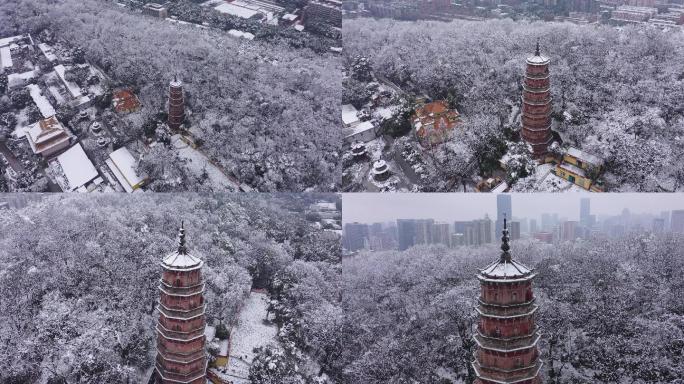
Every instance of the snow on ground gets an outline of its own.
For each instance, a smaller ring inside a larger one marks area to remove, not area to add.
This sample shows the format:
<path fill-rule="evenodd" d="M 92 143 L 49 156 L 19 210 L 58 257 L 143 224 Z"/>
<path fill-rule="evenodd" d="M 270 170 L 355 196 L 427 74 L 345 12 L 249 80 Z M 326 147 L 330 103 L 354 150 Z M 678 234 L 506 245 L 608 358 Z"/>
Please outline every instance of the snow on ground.
<path fill-rule="evenodd" d="M 264 322 L 267 318 L 267 311 L 268 299 L 267 294 L 258 292 L 251 292 L 240 313 L 237 325 L 232 329 L 231 336 L 231 348 L 229 358 L 229 362 L 224 372 L 216 371 L 219 376 L 228 380 L 235 384 L 250 384 L 248 378 L 249 368 L 255 356 L 254 349 L 274 343 L 278 332 L 277 328 L 274 324 Z"/>
<path fill-rule="evenodd" d="M 202 175 L 203 171 L 206 169 L 209 178 L 208 182 L 212 184 L 214 190 L 228 189 L 229 190 L 235 191 L 239 190 L 239 186 L 225 175 L 219 168 L 212 164 L 206 156 L 183 141 L 180 135 L 176 133 L 172 138 L 173 147 L 177 149 L 180 157 L 184 159 L 188 160 L 187 167 L 194 175 L 198 176 Z"/>
<path fill-rule="evenodd" d="M 376 161 L 381 159 L 384 147 L 385 147 L 385 143 L 384 138 L 380 137 L 366 143 L 367 154 L 370 158 L 370 162 L 371 164 Z"/>
<path fill-rule="evenodd" d="M 46 97 L 42 93 L 38 85 L 34 84 L 29 84 L 27 87 L 34 102 L 37 106 L 44 118 L 47 118 L 55 115 L 56 114 L 55 110 Z"/>
<path fill-rule="evenodd" d="M 544 164 L 537 167 L 536 174 L 537 175 L 545 170 L 548 165 L 548 170 L 543 178 L 537 178 L 538 181 L 534 189 L 539 192 L 587 192 L 584 189 L 569 181 L 557 176 L 550 170 L 554 168 L 554 164 Z"/>

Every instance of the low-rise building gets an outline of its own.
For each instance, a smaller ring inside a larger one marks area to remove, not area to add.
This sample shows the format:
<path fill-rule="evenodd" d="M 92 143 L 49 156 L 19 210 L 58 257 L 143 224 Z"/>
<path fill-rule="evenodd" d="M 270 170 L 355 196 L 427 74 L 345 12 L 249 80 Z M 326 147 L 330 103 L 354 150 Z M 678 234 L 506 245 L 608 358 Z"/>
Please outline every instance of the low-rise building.
<path fill-rule="evenodd" d="M 26 132 L 26 136 L 33 152 L 46 158 L 70 146 L 72 136 L 63 125 L 59 122 L 55 116 L 52 117 L 41 120 L 30 127 Z"/>
<path fill-rule="evenodd" d="M 559 163 L 554 170 L 556 175 L 573 183 L 585 189 L 593 191 L 602 191 L 603 189 L 597 179 L 603 168 L 604 162 L 598 157 L 575 148 L 571 147 L 567 151 Z"/>
<path fill-rule="evenodd" d="M 74 191 L 85 192 L 87 191 L 86 185 L 99 177 L 97 170 L 84 151 L 81 145 L 77 143 L 73 146 L 55 158 L 52 162 L 51 167 L 55 170 L 57 183 L 63 191 L 68 192 Z"/>
<path fill-rule="evenodd" d="M 421 144 L 428 146 L 439 144 L 445 141 L 458 122 L 459 118 L 459 113 L 454 109 L 450 109 L 447 102 L 442 100 L 428 103 L 422 106 L 416 108 L 414 114 L 411 119 L 411 123 L 417 137 Z"/>
<path fill-rule="evenodd" d="M 145 182 L 147 178 L 138 174 L 136 170 L 138 162 L 126 147 L 122 147 L 111 153 L 105 162 L 126 192 L 131 193 L 139 189 Z"/>
<path fill-rule="evenodd" d="M 141 105 L 136 95 L 131 91 L 127 89 L 114 91 L 112 101 L 114 110 L 118 113 L 130 113 L 140 111 Z"/>
<path fill-rule="evenodd" d="M 143 14 L 144 14 L 164 19 L 168 17 L 168 12 L 167 8 L 162 5 L 158 3 L 148 3 L 143 6 L 142 10 Z"/>
<path fill-rule="evenodd" d="M 304 10 L 304 23 L 307 25 L 313 23 L 320 22 L 342 28 L 342 1 L 338 0 L 311 0 Z"/>

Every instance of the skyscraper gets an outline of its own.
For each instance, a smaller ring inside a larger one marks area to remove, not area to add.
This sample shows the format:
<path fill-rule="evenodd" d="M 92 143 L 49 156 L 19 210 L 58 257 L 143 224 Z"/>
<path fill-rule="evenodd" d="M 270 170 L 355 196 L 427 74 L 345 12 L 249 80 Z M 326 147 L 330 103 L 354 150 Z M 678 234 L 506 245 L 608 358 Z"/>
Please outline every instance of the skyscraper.
<path fill-rule="evenodd" d="M 671 214 L 671 231 L 674 232 L 684 233 L 684 210 L 673 210 Z"/>
<path fill-rule="evenodd" d="M 415 221 L 411 219 L 397 219 L 397 232 L 398 236 L 399 250 L 402 251 L 412 247 L 415 243 L 416 232 L 416 228 Z"/>
<path fill-rule="evenodd" d="M 346 249 L 352 252 L 363 249 L 369 235 L 368 226 L 367 224 L 358 223 L 349 223 L 345 224 L 344 232 L 345 244 Z"/>
<path fill-rule="evenodd" d="M 591 221 L 590 200 L 589 198 L 580 198 L 580 224 L 586 228 L 590 229 L 592 225 Z"/>
<path fill-rule="evenodd" d="M 503 226 L 503 220 L 505 216 L 509 221 L 512 219 L 512 199 L 510 194 L 497 194 L 497 211 L 496 226 L 495 230 L 497 234 L 501 233 Z"/>

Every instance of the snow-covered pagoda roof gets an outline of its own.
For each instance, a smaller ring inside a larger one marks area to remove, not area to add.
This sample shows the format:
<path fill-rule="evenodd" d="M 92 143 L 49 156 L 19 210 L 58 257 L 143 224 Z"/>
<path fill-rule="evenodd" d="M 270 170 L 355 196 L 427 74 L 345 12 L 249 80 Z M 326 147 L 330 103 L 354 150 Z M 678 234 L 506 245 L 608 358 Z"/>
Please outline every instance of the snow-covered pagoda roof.
<path fill-rule="evenodd" d="M 185 231 L 182 223 L 179 233 L 179 245 L 177 250 L 164 258 L 161 265 L 166 269 L 180 271 L 187 271 L 197 269 L 203 267 L 203 261 L 189 253 L 186 246 L 185 239 Z"/>
<path fill-rule="evenodd" d="M 534 56 L 531 56 L 527 58 L 527 63 L 533 65 L 545 65 L 549 63 L 550 59 L 547 57 L 541 54 L 540 51 L 539 42 L 537 42 L 536 48 Z"/>
<path fill-rule="evenodd" d="M 503 280 L 508 281 L 522 281 L 527 280 L 535 276 L 532 269 L 512 259 L 510 254 L 509 237 L 509 232 L 507 228 L 507 221 L 504 217 L 503 235 L 501 248 L 502 252 L 500 258 L 483 269 L 480 270 L 479 279 L 485 281 L 499 281 Z"/>

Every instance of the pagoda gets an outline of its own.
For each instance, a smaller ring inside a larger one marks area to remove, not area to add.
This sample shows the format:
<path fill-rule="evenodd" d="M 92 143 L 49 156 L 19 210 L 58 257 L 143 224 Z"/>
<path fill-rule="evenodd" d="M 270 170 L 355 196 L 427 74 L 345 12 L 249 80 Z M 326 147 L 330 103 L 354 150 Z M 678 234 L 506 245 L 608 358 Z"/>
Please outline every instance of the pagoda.
<path fill-rule="evenodd" d="M 540 371 L 542 366 L 537 345 L 541 336 L 534 320 L 534 315 L 538 307 L 532 290 L 533 270 L 512 259 L 509 250 L 509 234 L 504 216 L 503 234 L 500 259 L 478 272 L 481 289 L 477 310 L 480 319 L 473 339 L 478 347 L 474 355 L 475 359 L 472 363 L 476 376 L 475 384 L 541 384 Z"/>
<path fill-rule="evenodd" d="M 174 80 L 170 82 L 169 89 L 169 96 L 168 119 L 168 125 L 171 130 L 178 130 L 183 123 L 185 118 L 184 105 L 184 99 L 182 83 L 175 75 Z"/>
<path fill-rule="evenodd" d="M 155 367 L 157 384 L 202 384 L 206 383 L 205 374 L 208 360 L 205 350 L 205 306 L 203 294 L 205 286 L 201 271 L 204 262 L 189 253 L 185 242 L 185 231 L 181 223 L 178 249 L 164 258 L 161 263 L 163 270 L 159 285 L 160 299 L 158 307 L 159 319 L 156 327 L 157 337 L 157 354 Z"/>
<path fill-rule="evenodd" d="M 551 111 L 550 78 L 548 66 L 551 60 L 547 57 L 541 55 L 540 51 L 539 42 L 537 42 L 536 49 L 534 56 L 528 57 L 526 61 L 526 70 L 523 87 L 522 103 L 522 137 L 532 148 L 532 156 L 535 158 L 541 158 L 547 153 L 548 145 L 552 142 L 551 125 Z"/>

